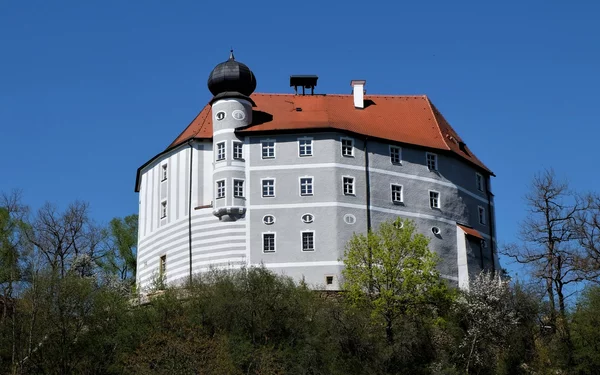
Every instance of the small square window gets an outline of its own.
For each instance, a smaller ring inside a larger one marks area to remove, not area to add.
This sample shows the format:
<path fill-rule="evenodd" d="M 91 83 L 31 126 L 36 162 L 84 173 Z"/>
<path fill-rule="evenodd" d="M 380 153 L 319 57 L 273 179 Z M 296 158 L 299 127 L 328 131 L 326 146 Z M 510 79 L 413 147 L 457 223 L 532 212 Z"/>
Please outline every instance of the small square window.
<path fill-rule="evenodd" d="M 216 182 L 217 190 L 216 198 L 218 199 L 226 197 L 225 196 L 225 180 L 220 180 Z"/>
<path fill-rule="evenodd" d="M 264 179 L 266 180 L 262 180 L 262 196 L 265 197 L 274 197 L 275 195 L 275 180 L 273 179 Z"/>
<path fill-rule="evenodd" d="M 355 156 L 354 155 L 354 140 L 349 138 L 341 138 L 341 148 L 342 156 L 349 157 Z"/>
<path fill-rule="evenodd" d="M 440 193 L 435 191 L 430 191 L 429 193 L 430 207 L 432 208 L 439 209 L 440 207 Z"/>
<path fill-rule="evenodd" d="M 225 142 L 221 142 L 217 143 L 217 153 L 216 160 L 218 161 L 225 160 L 226 157 Z"/>
<path fill-rule="evenodd" d="M 476 173 L 476 186 L 479 191 L 483 192 L 484 190 L 484 182 L 482 174 Z"/>
<path fill-rule="evenodd" d="M 234 159 L 238 160 L 243 159 L 243 143 L 241 142 L 234 141 L 233 144 L 233 159 Z"/>
<path fill-rule="evenodd" d="M 334 277 L 332 276 L 326 276 L 326 285 L 333 285 L 333 281 Z"/>
<path fill-rule="evenodd" d="M 275 233 L 263 233 L 263 252 L 266 253 L 270 253 L 275 252 L 276 248 L 275 247 Z"/>
<path fill-rule="evenodd" d="M 265 141 L 262 141 L 262 158 L 265 159 L 271 158 L 275 158 L 275 141 L 269 140 Z"/>
<path fill-rule="evenodd" d="M 243 189 L 244 184 L 244 180 L 236 179 L 234 179 L 233 182 L 233 191 L 234 197 L 239 198 L 243 198 L 244 196 L 244 187 Z"/>
<path fill-rule="evenodd" d="M 303 138 L 298 140 L 299 154 L 299 156 L 312 156 L 312 150 L 313 140 L 309 138 Z"/>
<path fill-rule="evenodd" d="M 303 196 L 312 196 L 313 194 L 313 178 L 311 177 L 302 177 L 304 178 L 300 178 L 300 195 Z"/>
<path fill-rule="evenodd" d="M 163 181 L 167 180 L 168 174 L 168 166 L 167 164 L 163 164 L 162 166 L 161 175 L 161 181 Z"/>
<path fill-rule="evenodd" d="M 166 200 L 161 202 L 161 219 L 166 218 L 167 216 L 167 202 Z"/>
<path fill-rule="evenodd" d="M 401 148 L 399 147 L 394 146 L 390 146 L 390 159 L 392 164 L 401 164 Z"/>
<path fill-rule="evenodd" d="M 426 153 L 426 156 L 427 166 L 430 171 L 436 171 L 438 170 L 437 161 L 437 155 L 432 153 Z"/>
<path fill-rule="evenodd" d="M 479 222 L 481 225 L 485 225 L 486 224 L 485 215 L 485 210 L 483 207 L 479 206 L 478 207 L 478 216 Z"/>
<path fill-rule="evenodd" d="M 344 195 L 355 195 L 354 182 L 354 178 L 352 177 L 343 177 L 343 191 Z"/>
<path fill-rule="evenodd" d="M 402 185 L 392 184 L 391 187 L 391 198 L 393 203 L 402 203 L 403 201 L 403 196 Z"/>
<path fill-rule="evenodd" d="M 310 231 L 306 231 L 308 232 L 302 232 L 302 251 L 313 251 L 315 250 L 314 237 L 314 232 Z"/>

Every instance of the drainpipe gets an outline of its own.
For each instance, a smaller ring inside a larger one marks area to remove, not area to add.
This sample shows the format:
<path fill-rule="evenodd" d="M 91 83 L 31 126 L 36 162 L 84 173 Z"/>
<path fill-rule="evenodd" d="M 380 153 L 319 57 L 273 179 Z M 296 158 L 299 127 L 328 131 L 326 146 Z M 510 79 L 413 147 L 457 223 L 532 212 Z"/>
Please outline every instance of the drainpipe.
<path fill-rule="evenodd" d="M 365 138 L 364 141 L 365 164 L 366 189 L 366 195 L 367 229 L 368 233 L 371 229 L 371 220 L 370 199 L 370 184 L 369 161 L 369 156 L 368 152 L 367 143 L 368 138 Z"/>
<path fill-rule="evenodd" d="M 189 254 L 189 284 L 191 288 L 193 276 L 192 269 L 192 225 L 191 221 L 192 209 L 192 189 L 193 157 L 193 144 L 192 146 L 193 141 L 189 139 L 188 144 L 190 147 L 190 167 L 189 174 L 190 178 L 189 183 L 189 189 L 188 212 L 188 232 Z"/>
<path fill-rule="evenodd" d="M 490 190 L 490 182 L 491 178 L 488 175 L 487 182 L 487 186 L 486 192 L 487 190 L 488 206 L 488 218 L 489 226 L 490 230 L 489 231 L 491 239 L 490 242 L 490 248 L 492 263 L 492 272 L 496 272 L 495 265 L 495 259 L 494 255 L 495 253 L 494 230 L 494 226 L 492 210 L 491 199 L 492 194 Z"/>

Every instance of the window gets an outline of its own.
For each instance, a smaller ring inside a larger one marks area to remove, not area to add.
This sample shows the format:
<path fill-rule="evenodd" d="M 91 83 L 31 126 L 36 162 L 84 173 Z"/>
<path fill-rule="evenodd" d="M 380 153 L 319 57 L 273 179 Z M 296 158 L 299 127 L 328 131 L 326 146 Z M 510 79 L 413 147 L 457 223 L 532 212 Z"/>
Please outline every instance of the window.
<path fill-rule="evenodd" d="M 485 210 L 483 207 L 479 206 L 478 207 L 478 216 L 479 222 L 481 225 L 485 225 L 486 221 L 485 220 Z"/>
<path fill-rule="evenodd" d="M 354 140 L 349 138 L 341 138 L 341 148 L 342 156 L 349 157 L 355 156 L 354 155 Z"/>
<path fill-rule="evenodd" d="M 484 190 L 484 186 L 483 177 L 481 174 L 477 173 L 476 174 L 476 186 L 479 191 L 483 192 Z"/>
<path fill-rule="evenodd" d="M 390 146 L 390 155 L 391 163 L 394 164 L 401 164 L 401 148 L 399 147 L 394 146 Z"/>
<path fill-rule="evenodd" d="M 275 180 L 273 179 L 266 179 L 262 180 L 262 196 L 265 197 L 274 197 L 275 195 Z"/>
<path fill-rule="evenodd" d="M 310 138 L 300 138 L 302 139 L 298 139 L 299 155 L 299 156 L 303 157 L 304 156 L 312 156 L 312 139 Z"/>
<path fill-rule="evenodd" d="M 233 196 L 237 198 L 243 198 L 244 196 L 244 191 L 243 187 L 244 183 L 244 180 L 236 179 L 234 179 L 233 182 Z"/>
<path fill-rule="evenodd" d="M 345 214 L 347 215 L 344 215 L 343 219 L 346 224 L 355 224 L 356 222 L 356 217 L 354 215 L 350 214 Z"/>
<path fill-rule="evenodd" d="M 427 166 L 430 171 L 437 171 L 437 155 L 432 153 L 426 153 L 426 158 Z"/>
<path fill-rule="evenodd" d="M 481 247 L 483 248 L 487 248 L 487 244 L 486 240 L 483 240 L 482 238 L 481 243 Z"/>
<path fill-rule="evenodd" d="M 308 213 L 303 215 L 302 214 L 301 221 L 305 223 L 312 223 L 314 220 L 314 216 L 312 214 Z"/>
<path fill-rule="evenodd" d="M 430 205 L 431 208 L 439 209 L 440 207 L 440 193 L 435 191 L 429 191 L 429 195 Z"/>
<path fill-rule="evenodd" d="M 159 276 L 162 278 L 166 277 L 166 255 L 161 255 L 159 261 Z"/>
<path fill-rule="evenodd" d="M 314 232 L 312 231 L 304 231 L 306 232 L 302 232 L 302 251 L 313 251 L 315 250 L 314 243 Z"/>
<path fill-rule="evenodd" d="M 334 277 L 332 276 L 326 276 L 326 285 L 332 285 L 333 283 L 333 281 Z"/>
<path fill-rule="evenodd" d="M 312 196 L 313 194 L 313 178 L 311 177 L 302 177 L 304 178 L 300 178 L 300 195 L 303 196 Z"/>
<path fill-rule="evenodd" d="M 220 142 L 218 143 L 217 144 L 217 153 L 216 160 L 218 161 L 225 160 L 226 156 L 225 146 L 225 142 Z"/>
<path fill-rule="evenodd" d="M 352 177 L 343 177 L 343 191 L 344 195 L 353 195 L 355 194 L 354 185 L 354 178 Z"/>
<path fill-rule="evenodd" d="M 161 219 L 166 218 L 167 216 L 167 202 L 166 200 L 161 202 Z"/>
<path fill-rule="evenodd" d="M 233 144 L 233 159 L 237 159 L 238 160 L 243 159 L 243 144 L 242 142 L 234 141 Z"/>
<path fill-rule="evenodd" d="M 263 252 L 266 253 L 270 253 L 275 252 L 275 233 L 263 233 Z"/>
<path fill-rule="evenodd" d="M 265 159 L 271 158 L 275 158 L 275 141 L 271 140 L 264 140 L 266 141 L 262 141 L 262 158 Z"/>
<path fill-rule="evenodd" d="M 162 166 L 161 175 L 161 181 L 163 181 L 167 180 L 168 174 L 168 166 L 167 164 L 163 164 Z"/>
<path fill-rule="evenodd" d="M 391 187 L 391 198 L 393 203 L 402 203 L 403 201 L 403 196 L 402 185 L 392 184 Z"/>
<path fill-rule="evenodd" d="M 433 234 L 436 235 L 436 236 L 441 234 L 441 231 L 439 227 L 432 227 L 431 229 Z"/>
<path fill-rule="evenodd" d="M 275 217 L 272 215 L 265 215 L 263 218 L 263 223 L 267 225 L 270 225 L 274 223 L 275 221 Z"/>
<path fill-rule="evenodd" d="M 216 197 L 217 199 L 226 197 L 225 196 L 225 180 L 220 180 L 216 182 L 217 189 L 217 193 Z"/>

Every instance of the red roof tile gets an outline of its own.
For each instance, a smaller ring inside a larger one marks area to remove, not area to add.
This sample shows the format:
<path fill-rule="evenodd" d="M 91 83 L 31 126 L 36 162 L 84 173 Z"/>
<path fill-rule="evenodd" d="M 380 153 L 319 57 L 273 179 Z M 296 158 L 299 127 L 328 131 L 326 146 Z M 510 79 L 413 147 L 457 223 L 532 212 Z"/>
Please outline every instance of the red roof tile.
<path fill-rule="evenodd" d="M 480 233 L 480 232 L 472 228 L 467 227 L 459 224 L 456 225 L 463 230 L 466 234 L 483 240 L 483 236 Z"/>
<path fill-rule="evenodd" d="M 237 131 L 241 133 L 286 131 L 303 131 L 333 129 L 396 142 L 449 151 L 492 173 L 467 147 L 454 130 L 426 96 L 395 96 L 369 95 L 365 96 L 365 109 L 354 108 L 352 95 L 309 95 L 305 96 L 289 94 L 254 94 L 250 97 L 256 102 L 254 124 Z M 181 134 L 175 140 L 168 148 L 174 147 L 192 138 L 212 138 L 212 116 L 210 116 L 210 105 L 207 105 Z M 260 112 L 269 115 L 260 117 Z"/>

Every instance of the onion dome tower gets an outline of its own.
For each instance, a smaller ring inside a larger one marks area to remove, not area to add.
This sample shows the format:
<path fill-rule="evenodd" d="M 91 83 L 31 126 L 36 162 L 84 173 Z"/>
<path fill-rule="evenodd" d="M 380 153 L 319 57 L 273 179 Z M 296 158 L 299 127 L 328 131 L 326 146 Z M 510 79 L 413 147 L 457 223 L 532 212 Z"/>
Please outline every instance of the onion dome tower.
<path fill-rule="evenodd" d="M 244 139 L 238 137 L 235 133 L 235 129 L 252 124 L 252 108 L 255 104 L 250 97 L 256 87 L 256 79 L 253 73 L 246 65 L 235 60 L 232 49 L 228 60 L 217 65 L 210 74 L 207 83 L 209 89 L 213 96 L 211 101 L 213 121 L 213 148 L 214 158 L 213 181 L 213 214 L 225 221 L 234 221 L 244 217 L 246 210 L 246 198 L 247 188 L 245 178 L 245 148 Z"/>

